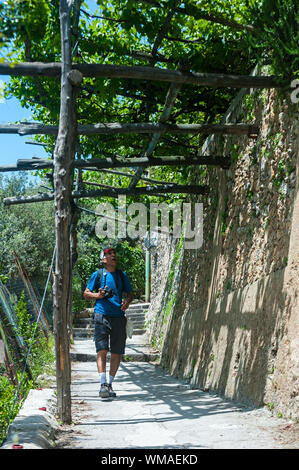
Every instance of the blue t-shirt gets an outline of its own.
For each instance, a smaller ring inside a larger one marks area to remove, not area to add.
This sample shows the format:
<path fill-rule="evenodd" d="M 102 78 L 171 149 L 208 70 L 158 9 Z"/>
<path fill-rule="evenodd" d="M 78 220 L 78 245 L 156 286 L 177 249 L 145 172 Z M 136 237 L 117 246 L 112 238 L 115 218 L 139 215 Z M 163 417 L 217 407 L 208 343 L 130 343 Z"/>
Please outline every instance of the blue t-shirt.
<path fill-rule="evenodd" d="M 101 281 L 99 288 L 104 288 L 106 285 L 108 289 L 112 289 L 114 293 L 113 297 L 106 299 L 97 299 L 95 306 L 95 320 L 98 314 L 110 316 L 117 317 L 123 316 L 125 312 L 121 310 L 122 296 L 123 291 L 127 293 L 134 292 L 127 274 L 123 271 L 123 280 L 120 273 L 106 271 L 106 269 L 103 269 Z M 91 291 L 95 291 L 96 285 L 97 283 L 98 271 L 95 271 L 91 276 L 89 281 L 86 287 Z M 116 276 L 118 276 L 118 279 L 116 283 Z"/>

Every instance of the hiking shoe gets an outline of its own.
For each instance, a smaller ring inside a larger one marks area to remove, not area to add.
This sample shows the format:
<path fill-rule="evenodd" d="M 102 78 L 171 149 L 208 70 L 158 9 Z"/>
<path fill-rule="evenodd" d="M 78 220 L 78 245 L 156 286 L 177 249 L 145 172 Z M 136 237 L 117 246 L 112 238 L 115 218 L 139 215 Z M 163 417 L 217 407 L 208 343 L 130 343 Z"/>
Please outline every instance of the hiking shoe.
<path fill-rule="evenodd" d="M 100 390 L 99 393 L 100 398 L 109 398 L 110 394 L 109 393 L 108 384 L 101 384 Z"/>
<path fill-rule="evenodd" d="M 116 393 L 113 391 L 112 386 L 111 384 L 106 385 L 108 386 L 109 396 L 110 397 L 114 397 L 112 398 L 116 397 Z"/>

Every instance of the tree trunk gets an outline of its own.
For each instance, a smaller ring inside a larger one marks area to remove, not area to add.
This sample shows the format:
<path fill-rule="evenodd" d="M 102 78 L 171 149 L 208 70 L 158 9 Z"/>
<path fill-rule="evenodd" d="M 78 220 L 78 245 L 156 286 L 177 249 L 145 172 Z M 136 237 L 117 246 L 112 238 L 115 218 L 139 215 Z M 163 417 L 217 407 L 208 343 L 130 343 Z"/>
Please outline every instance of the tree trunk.
<path fill-rule="evenodd" d="M 69 294 L 71 287 L 72 270 L 70 240 L 71 218 L 71 184 L 72 164 L 74 159 L 77 134 L 77 129 L 75 111 L 75 91 L 68 76 L 72 66 L 71 61 L 70 26 L 70 16 L 72 1 L 68 0 L 60 0 L 60 21 L 62 54 L 61 77 L 61 95 L 59 129 L 54 154 L 54 189 L 56 244 L 56 260 L 53 290 L 54 327 L 56 358 L 57 399 L 58 415 L 62 422 L 67 424 L 71 423 L 71 396 L 70 392 L 71 376 L 70 345 L 71 323 L 71 298 Z"/>

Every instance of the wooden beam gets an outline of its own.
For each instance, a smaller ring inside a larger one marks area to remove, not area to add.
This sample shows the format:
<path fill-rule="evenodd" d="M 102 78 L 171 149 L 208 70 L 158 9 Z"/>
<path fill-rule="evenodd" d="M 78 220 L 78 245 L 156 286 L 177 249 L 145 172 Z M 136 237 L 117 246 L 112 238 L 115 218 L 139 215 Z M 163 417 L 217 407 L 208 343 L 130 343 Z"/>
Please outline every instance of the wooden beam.
<path fill-rule="evenodd" d="M 236 135 L 246 135 L 250 136 L 257 135 L 259 128 L 253 124 L 245 124 L 241 123 L 237 124 L 178 124 L 150 123 L 100 123 L 94 124 L 78 125 L 78 134 L 83 135 L 106 135 L 129 134 L 147 134 L 151 133 L 168 134 L 213 134 Z M 26 124 L 8 124 L 0 125 L 0 133 L 26 135 L 33 134 L 56 135 L 58 131 L 58 126 L 52 125 L 46 125 L 38 123 L 30 123 Z"/>
<path fill-rule="evenodd" d="M 61 63 L 50 63 L 34 62 L 12 63 L 4 62 L 0 64 L 0 75 L 19 76 L 36 76 L 47 77 L 60 78 L 61 72 Z"/>
<path fill-rule="evenodd" d="M 31 171 L 45 169 L 49 169 L 54 167 L 54 160 L 48 159 L 19 159 L 15 165 L 4 165 L 0 166 L 0 172 L 27 171 L 25 170 Z"/>
<path fill-rule="evenodd" d="M 0 134 L 19 134 L 20 136 L 24 135 L 37 134 L 53 135 L 57 135 L 58 131 L 58 126 L 54 125 L 45 125 L 41 123 L 19 123 L 21 124 L 15 123 L 17 124 L 0 124 Z"/>
<path fill-rule="evenodd" d="M 177 194 L 206 194 L 210 191 L 208 186 L 194 185 L 179 185 L 170 183 L 165 185 L 159 185 L 158 187 L 150 186 L 132 188 L 121 188 L 111 187 L 97 190 L 83 191 L 73 191 L 72 196 L 73 199 L 105 197 L 118 197 L 118 195 L 150 195 L 162 193 Z M 13 205 L 29 203 L 44 202 L 54 200 L 54 193 L 42 193 L 31 196 L 17 196 L 2 199 L 5 205 Z"/>
<path fill-rule="evenodd" d="M 54 192 L 52 193 L 39 193 L 35 195 L 29 196 L 16 196 L 8 198 L 4 198 L 3 201 L 4 205 L 14 205 L 28 203 L 43 202 L 50 201 L 54 200 Z"/>
<path fill-rule="evenodd" d="M 0 172 L 9 172 L 20 171 L 24 171 L 21 169 L 16 165 L 3 165 L 1 166 L 0 167 Z M 25 168 L 25 170 L 31 170 L 31 166 L 30 168 Z M 48 167 L 49 166 L 45 167 L 48 168 Z"/>
<path fill-rule="evenodd" d="M 96 170 L 116 168 L 127 168 L 139 166 L 143 168 L 157 166 L 181 166 L 206 165 L 219 166 L 225 169 L 229 168 L 230 164 L 230 158 L 221 156 L 206 156 L 190 157 L 176 156 L 174 157 L 131 158 L 129 159 L 105 159 L 75 160 L 72 165 L 75 168 L 80 168 L 91 171 Z M 25 171 L 31 171 L 45 169 L 54 169 L 54 164 L 53 160 L 47 159 L 38 161 L 30 159 L 22 159 L 18 161 L 17 165 L 8 165 L 0 166 L 0 172 Z"/>
<path fill-rule="evenodd" d="M 161 115 L 159 119 L 159 124 L 165 124 L 169 118 L 174 104 L 178 94 L 182 86 L 181 84 L 177 84 L 171 83 L 167 93 L 166 98 L 163 109 Z M 144 154 L 145 157 L 150 157 L 152 154 L 162 134 L 161 132 L 155 132 L 152 137 L 150 141 Z M 143 172 L 142 167 L 138 167 L 135 172 L 135 177 L 131 181 L 129 185 L 130 188 L 136 187 L 137 184 Z M 183 64 L 179 64 L 179 71 L 181 68 Z"/>
<path fill-rule="evenodd" d="M 113 158 L 97 159 L 92 159 L 86 160 L 82 159 L 73 161 L 72 166 L 75 168 L 82 168 L 92 170 L 95 168 L 99 169 L 104 168 L 110 169 L 113 168 L 127 168 L 139 166 L 144 168 L 154 166 L 175 166 L 198 165 L 211 165 L 220 166 L 227 169 L 230 165 L 230 156 L 205 156 L 195 155 L 190 157 L 180 156 L 145 157 L 135 158 L 127 158 L 125 159 L 115 155 Z M 44 169 L 48 168 L 50 169 L 54 167 L 54 161 L 50 159 L 19 159 L 16 166 L 9 166 L 10 170 L 8 171 L 16 171 Z M 0 168 L 0 173 L 2 168 L 7 171 L 6 166 Z"/>
<path fill-rule="evenodd" d="M 211 87 L 252 88 L 277 88 L 283 86 L 279 81 L 280 77 L 270 76 L 259 76 L 228 74 L 203 73 L 193 72 L 184 72 L 176 70 L 169 70 L 156 67 L 142 66 L 132 66 L 105 64 L 83 64 L 75 63 L 72 67 L 80 72 L 86 77 L 90 77 L 115 78 L 148 80 L 153 81 L 172 82 L 178 84 Z M 25 62 L 20 64 L 0 63 L 0 75 L 23 76 L 46 76 L 59 78 L 61 71 L 61 63 L 35 63 Z"/>

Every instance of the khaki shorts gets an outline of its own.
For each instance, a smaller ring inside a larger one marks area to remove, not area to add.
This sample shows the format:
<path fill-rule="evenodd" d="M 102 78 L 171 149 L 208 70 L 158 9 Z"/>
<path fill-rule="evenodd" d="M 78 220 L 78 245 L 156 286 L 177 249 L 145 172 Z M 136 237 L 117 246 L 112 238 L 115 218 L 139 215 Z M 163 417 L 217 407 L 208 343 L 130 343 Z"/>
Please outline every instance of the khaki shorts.
<path fill-rule="evenodd" d="M 96 352 L 98 352 L 102 350 L 106 350 L 116 354 L 124 354 L 125 350 L 126 337 L 126 318 L 124 315 L 121 317 L 113 317 L 99 314 L 95 321 L 95 332 L 94 337 Z"/>

